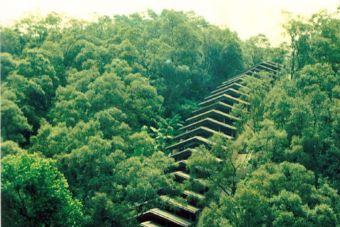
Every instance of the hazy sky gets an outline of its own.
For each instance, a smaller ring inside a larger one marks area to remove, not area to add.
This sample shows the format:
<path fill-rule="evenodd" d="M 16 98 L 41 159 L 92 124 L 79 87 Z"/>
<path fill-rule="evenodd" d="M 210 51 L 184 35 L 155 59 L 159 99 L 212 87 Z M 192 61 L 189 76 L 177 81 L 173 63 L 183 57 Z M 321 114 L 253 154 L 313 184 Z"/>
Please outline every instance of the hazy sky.
<path fill-rule="evenodd" d="M 281 26 L 284 20 L 283 11 L 288 11 L 297 14 L 308 16 L 322 9 L 326 9 L 332 12 L 340 5 L 340 0 L 0 0 L 0 23 L 7 25 L 19 18 L 30 13 L 38 13 L 43 15 L 52 11 L 60 13 L 64 13 L 70 16 L 88 19 L 93 18 L 96 13 L 100 15 L 128 14 L 136 12 L 142 12 L 148 9 L 152 9 L 157 12 L 167 8 L 184 11 L 193 11 L 210 22 L 222 26 L 227 26 L 232 30 L 237 32 L 242 39 L 261 33 L 265 34 L 274 43 L 279 43 L 282 39 L 282 31 Z"/>

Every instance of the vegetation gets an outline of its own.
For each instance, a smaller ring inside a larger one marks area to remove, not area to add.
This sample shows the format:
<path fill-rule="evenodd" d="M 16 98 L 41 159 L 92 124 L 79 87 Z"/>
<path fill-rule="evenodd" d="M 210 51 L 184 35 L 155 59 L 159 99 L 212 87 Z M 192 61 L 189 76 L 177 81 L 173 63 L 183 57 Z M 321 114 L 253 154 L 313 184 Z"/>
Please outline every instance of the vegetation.
<path fill-rule="evenodd" d="M 175 194 L 178 186 L 172 176 L 163 174 L 175 163 L 164 149 L 184 118 L 196 109 L 199 101 L 221 82 L 264 60 L 276 62 L 285 66 L 280 79 L 274 81 L 264 75 L 262 79 L 250 79 L 250 108 L 240 105 L 233 113 L 240 117 L 237 140 L 229 141 L 216 137 L 215 145 L 210 149 L 202 147 L 190 158 L 188 164 L 194 174 L 205 175 L 210 182 L 209 197 L 199 219 L 198 226 L 220 226 L 247 227 L 253 226 L 340 227 L 340 16 L 321 12 L 308 19 L 294 18 L 285 25 L 291 43 L 273 48 L 263 34 L 241 41 L 237 34 L 210 24 L 194 14 L 165 10 L 160 14 L 150 11 L 146 14 L 133 14 L 129 16 L 102 17 L 92 22 L 63 18 L 55 13 L 43 18 L 24 18 L 11 27 L 1 27 L 1 77 L 2 225 L 14 226 L 138 226 L 134 216 L 157 203 L 160 190 Z M 216 157 L 222 158 L 217 164 Z"/>

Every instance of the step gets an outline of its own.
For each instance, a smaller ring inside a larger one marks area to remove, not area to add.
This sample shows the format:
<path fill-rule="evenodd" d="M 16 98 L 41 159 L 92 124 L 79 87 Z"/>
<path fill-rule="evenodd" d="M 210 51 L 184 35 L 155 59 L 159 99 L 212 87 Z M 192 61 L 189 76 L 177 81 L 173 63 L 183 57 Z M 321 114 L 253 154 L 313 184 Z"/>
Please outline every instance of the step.
<path fill-rule="evenodd" d="M 200 108 L 192 112 L 192 115 L 196 115 L 213 109 L 218 110 L 225 113 L 230 113 L 233 108 L 234 108 L 233 106 L 220 101 L 218 101 L 206 106 Z"/>
<path fill-rule="evenodd" d="M 176 180 L 179 182 L 187 181 L 188 180 L 193 180 L 191 181 L 191 185 L 194 189 L 192 190 L 198 192 L 203 192 L 207 191 L 208 187 L 208 182 L 206 179 L 198 178 L 192 178 L 189 174 L 182 171 L 177 171 L 173 172 L 174 175 Z"/>
<path fill-rule="evenodd" d="M 144 213 L 140 216 L 138 218 L 140 222 L 151 221 L 153 221 L 165 226 L 180 227 L 188 227 L 192 226 L 193 223 L 189 220 L 180 217 L 167 211 L 157 208 L 153 208 Z"/>
<path fill-rule="evenodd" d="M 147 221 L 140 223 L 140 226 L 145 227 L 163 227 L 163 226 L 156 223 L 152 221 Z"/>
<path fill-rule="evenodd" d="M 270 62 L 264 62 L 260 64 L 263 65 L 264 65 L 273 69 L 274 70 L 278 71 L 282 68 L 281 67 L 279 64 Z"/>
<path fill-rule="evenodd" d="M 230 88 L 239 89 L 241 87 L 245 86 L 245 79 L 246 77 L 244 75 L 240 77 L 239 76 L 238 80 L 232 81 L 225 81 L 220 84 L 221 85 L 216 86 L 215 90 L 212 90 L 210 93 L 212 94 L 224 89 Z"/>
<path fill-rule="evenodd" d="M 195 149 L 191 149 L 189 148 L 184 150 L 183 150 L 172 154 L 171 157 L 175 159 L 177 161 L 181 160 L 185 160 L 185 159 L 189 158 L 194 150 Z"/>
<path fill-rule="evenodd" d="M 177 180 L 179 180 L 181 182 L 186 180 L 190 180 L 191 178 L 189 174 L 182 171 L 176 171 L 174 172 L 173 173 L 173 174 Z"/>
<path fill-rule="evenodd" d="M 215 94 L 225 90 L 229 88 L 233 88 L 237 90 L 241 89 L 245 89 L 249 91 L 250 89 L 245 85 L 243 84 L 245 84 L 245 80 L 242 80 L 242 81 L 238 83 L 236 82 L 230 84 L 224 85 L 223 84 L 216 89 L 212 91 L 211 90 L 211 94 Z"/>
<path fill-rule="evenodd" d="M 261 71 L 261 69 L 260 69 L 255 66 L 255 67 L 252 68 L 246 71 L 246 73 L 249 72 L 253 72 L 257 73 Z"/>
<path fill-rule="evenodd" d="M 241 103 L 245 105 L 249 105 L 250 104 L 246 101 L 239 98 L 236 98 L 230 95 L 224 94 L 223 94 L 213 98 L 204 101 L 198 104 L 201 106 L 204 106 L 212 104 L 214 102 L 221 101 L 225 103 L 230 105 L 234 105 L 236 103 Z"/>
<path fill-rule="evenodd" d="M 224 123 L 231 124 L 235 121 L 239 120 L 239 118 L 232 115 L 218 110 L 213 109 L 208 111 L 207 111 L 191 117 L 186 119 L 186 123 L 190 123 L 195 121 L 199 121 L 200 120 L 208 117 L 219 121 Z M 184 128 L 183 126 L 182 128 Z"/>
<path fill-rule="evenodd" d="M 177 162 L 176 163 L 177 167 L 178 165 L 178 170 L 185 171 L 186 171 L 186 168 L 188 160 L 181 160 Z"/>
<path fill-rule="evenodd" d="M 187 202 L 194 206 L 198 207 L 202 207 L 202 204 L 206 198 L 203 194 L 199 193 L 189 190 L 184 190 L 182 194 L 183 198 L 184 198 L 188 201 Z"/>
<path fill-rule="evenodd" d="M 236 132 L 237 128 L 235 126 L 227 124 L 223 122 L 213 119 L 209 117 L 205 117 L 207 118 L 204 118 L 182 127 L 182 128 L 179 129 L 183 131 L 186 130 L 191 130 L 198 127 L 203 126 L 216 130 L 220 131 L 230 136 L 233 136 Z"/>
<path fill-rule="evenodd" d="M 184 172 L 185 173 L 189 172 L 188 171 L 187 167 L 188 161 L 189 160 L 181 160 L 176 162 L 175 163 L 175 167 L 173 168 L 173 172 L 180 171 Z M 215 160 L 218 162 L 216 163 L 220 163 L 224 161 L 223 160 L 219 158 L 216 157 Z"/>
<path fill-rule="evenodd" d="M 222 84 L 216 87 L 218 88 L 224 85 L 227 85 L 233 83 L 237 81 L 241 81 L 245 78 L 243 77 L 247 77 L 248 76 L 244 73 L 241 74 L 236 76 L 226 80 L 227 81 L 222 82 Z"/>
<path fill-rule="evenodd" d="M 175 141 L 177 139 L 185 139 L 192 136 L 201 136 L 205 138 L 208 138 L 212 136 L 217 134 L 227 139 L 232 139 L 233 137 L 218 131 L 216 131 L 207 127 L 203 126 L 200 126 L 194 129 L 185 131 L 185 132 L 178 135 L 179 136 L 174 137 Z"/>
<path fill-rule="evenodd" d="M 176 162 L 175 162 L 173 166 L 170 167 L 168 172 L 182 171 L 185 172 L 187 171 L 186 167 L 187 163 L 187 160 L 181 160 Z"/>
<path fill-rule="evenodd" d="M 167 147 L 165 148 L 168 150 L 180 150 L 188 148 L 193 148 L 202 145 L 211 146 L 213 143 L 207 139 L 199 136 L 195 136 L 190 138 L 179 142 L 174 144 Z"/>
<path fill-rule="evenodd" d="M 258 65 L 257 68 L 258 68 L 271 73 L 275 73 L 278 71 L 276 70 L 275 70 L 262 64 Z"/>
<path fill-rule="evenodd" d="M 221 95 L 224 94 L 230 95 L 231 96 L 237 98 L 242 97 L 240 96 L 248 98 L 249 96 L 249 95 L 242 92 L 233 88 L 228 88 L 226 89 L 225 89 L 219 92 L 206 97 L 204 100 L 208 100 Z"/>
<path fill-rule="evenodd" d="M 185 202 L 179 201 L 175 199 L 165 195 L 161 196 L 160 197 L 160 198 L 163 202 L 169 206 L 169 210 L 170 208 L 172 212 L 173 211 L 179 216 L 186 218 L 186 219 L 195 220 L 196 216 L 200 209 L 194 206 L 190 205 Z"/>

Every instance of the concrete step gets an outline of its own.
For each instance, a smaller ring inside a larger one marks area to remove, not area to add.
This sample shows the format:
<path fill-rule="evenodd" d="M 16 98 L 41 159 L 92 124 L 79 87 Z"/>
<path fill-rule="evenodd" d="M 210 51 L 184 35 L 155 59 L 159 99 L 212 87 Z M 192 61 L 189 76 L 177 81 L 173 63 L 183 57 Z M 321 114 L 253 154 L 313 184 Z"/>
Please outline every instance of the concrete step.
<path fill-rule="evenodd" d="M 233 137 L 236 133 L 236 127 L 232 125 L 224 123 L 223 121 L 222 122 L 218 120 L 212 118 L 210 118 L 214 116 L 203 118 L 202 119 L 200 118 L 204 116 L 199 116 L 196 122 L 187 125 L 181 128 L 180 129 L 180 130 L 185 131 L 192 130 L 198 127 L 199 127 L 203 126 L 223 133 L 229 136 Z M 232 118 L 230 121 L 233 120 Z M 223 119 L 219 119 L 222 120 L 224 120 Z"/>
<path fill-rule="evenodd" d="M 167 147 L 166 149 L 169 150 L 181 150 L 189 148 L 193 148 L 202 145 L 211 146 L 213 143 L 207 139 L 203 137 L 199 136 L 195 136 L 193 137 L 192 137 L 174 144 Z"/>
<path fill-rule="evenodd" d="M 238 83 L 239 82 L 230 83 L 232 84 L 223 85 L 223 84 L 219 86 L 215 90 L 211 91 L 211 94 L 215 94 L 225 90 L 229 88 L 233 88 L 237 90 L 242 89 L 240 88 L 245 89 L 248 91 L 249 91 L 249 89 L 245 84 L 245 80 L 243 80 Z"/>
<path fill-rule="evenodd" d="M 177 199 L 175 199 L 165 195 L 164 195 L 160 197 L 161 200 L 167 207 L 171 211 L 175 212 L 177 216 L 183 217 L 190 220 L 195 220 L 198 213 L 200 209 L 196 207 L 186 203 L 186 201 L 181 201 Z"/>
<path fill-rule="evenodd" d="M 234 108 L 233 106 L 220 101 L 218 101 L 206 106 L 200 108 L 192 112 L 192 116 L 194 116 L 202 113 L 213 109 L 218 110 L 225 113 L 230 113 L 233 108 Z"/>
<path fill-rule="evenodd" d="M 222 132 L 216 131 L 207 127 L 203 126 L 199 126 L 199 127 L 189 130 L 186 131 L 173 138 L 173 139 L 177 140 L 180 139 L 186 139 L 193 136 L 201 136 L 205 138 L 207 138 L 211 137 L 216 134 L 217 134 L 227 139 L 233 139 L 233 137 L 227 134 L 225 134 Z"/>
<path fill-rule="evenodd" d="M 184 190 L 182 194 L 182 197 L 185 198 L 188 203 L 196 207 L 202 207 L 202 205 L 205 199 L 205 196 L 203 194 L 195 192 L 191 190 Z"/>
<path fill-rule="evenodd" d="M 189 227 L 193 225 L 192 221 L 183 218 L 179 216 L 164 210 L 158 208 L 154 208 L 147 211 L 138 217 L 138 220 L 143 223 L 144 222 L 151 221 L 155 223 L 158 223 L 163 226 L 170 227 Z"/>
<path fill-rule="evenodd" d="M 160 225 L 159 224 L 152 221 L 146 221 L 139 224 L 143 227 L 162 227 L 164 226 Z"/>
<path fill-rule="evenodd" d="M 236 98 L 230 95 L 226 94 L 222 94 L 222 95 L 217 96 L 208 100 L 202 101 L 204 102 L 199 103 L 200 106 L 206 106 L 212 104 L 212 103 L 220 101 L 230 105 L 234 105 L 236 103 L 240 103 L 245 105 L 249 105 L 249 102 L 246 101 L 239 98 Z"/>
<path fill-rule="evenodd" d="M 188 159 L 191 155 L 194 150 L 194 149 L 189 148 L 184 150 L 171 154 L 173 155 L 170 156 L 175 159 L 177 161 Z"/>
<path fill-rule="evenodd" d="M 186 123 L 192 123 L 208 117 L 218 121 L 222 122 L 226 124 L 232 125 L 234 121 L 240 120 L 239 119 L 239 118 L 232 115 L 218 110 L 213 109 L 203 113 L 193 116 L 187 119 L 186 118 Z M 185 128 L 186 127 L 182 127 L 181 129 Z"/>
<path fill-rule="evenodd" d="M 191 190 L 199 193 L 203 193 L 207 191 L 209 186 L 209 184 L 208 180 L 201 178 L 195 178 L 191 177 L 188 173 L 179 170 L 172 173 L 175 177 L 175 180 L 180 183 L 184 182 L 185 181 L 191 180 L 190 183 Z"/>
<path fill-rule="evenodd" d="M 206 97 L 204 100 L 208 100 L 214 98 L 223 94 L 226 94 L 231 96 L 235 98 L 241 98 L 242 96 L 242 99 L 248 99 L 249 97 L 249 95 L 242 92 L 236 89 L 232 88 L 229 88 L 225 89 L 221 91 Z"/>

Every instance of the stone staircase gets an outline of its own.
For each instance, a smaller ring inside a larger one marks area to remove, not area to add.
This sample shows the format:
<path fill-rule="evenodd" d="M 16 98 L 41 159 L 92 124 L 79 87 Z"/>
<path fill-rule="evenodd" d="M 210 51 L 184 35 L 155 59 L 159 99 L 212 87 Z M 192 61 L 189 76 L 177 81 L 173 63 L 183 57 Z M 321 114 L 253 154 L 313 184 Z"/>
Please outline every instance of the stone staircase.
<path fill-rule="evenodd" d="M 157 208 L 151 209 L 138 216 L 137 219 L 142 227 L 191 227 L 195 226 L 199 213 L 203 209 L 202 203 L 205 199 L 204 193 L 208 190 L 208 185 L 206 179 L 193 179 L 186 167 L 186 161 L 199 145 L 203 145 L 210 147 L 213 143 L 208 139 L 215 134 L 218 133 L 227 139 L 232 139 L 235 137 L 237 128 L 233 124 L 239 119 L 232 115 L 231 112 L 234 104 L 239 103 L 250 105 L 247 101 L 249 94 L 241 92 L 240 90 L 245 91 L 249 90 L 246 83 L 248 77 L 257 77 L 260 72 L 264 71 L 276 76 L 280 70 L 280 66 L 274 63 L 268 62 L 264 62 L 257 65 L 243 73 L 228 80 L 222 83 L 214 90 L 199 104 L 200 108 L 192 113 L 192 116 L 186 119 L 184 126 L 179 130 L 182 132 L 173 139 L 178 141 L 166 148 L 172 152 L 172 156 L 178 165 L 169 173 L 174 175 L 176 181 L 180 184 L 190 181 L 195 183 L 197 187 L 191 187 L 183 191 L 181 195 L 182 199 L 179 200 L 167 195 L 161 195 L 160 200 L 163 204 L 161 208 Z"/>

